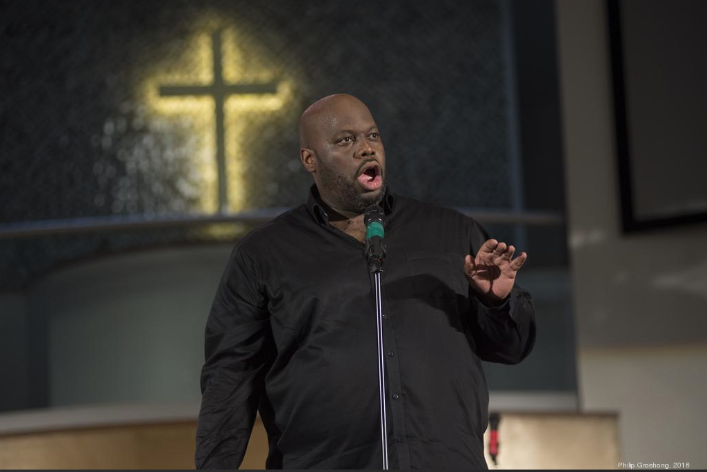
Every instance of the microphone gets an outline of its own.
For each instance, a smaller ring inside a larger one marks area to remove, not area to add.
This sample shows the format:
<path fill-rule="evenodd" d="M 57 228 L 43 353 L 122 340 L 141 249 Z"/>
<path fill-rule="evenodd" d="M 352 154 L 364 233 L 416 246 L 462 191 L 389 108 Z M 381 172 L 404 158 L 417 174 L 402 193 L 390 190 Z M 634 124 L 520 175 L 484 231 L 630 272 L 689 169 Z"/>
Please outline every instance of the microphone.
<path fill-rule="evenodd" d="M 364 213 L 364 223 L 366 227 L 366 244 L 364 253 L 367 259 L 370 273 L 378 273 L 383 271 L 382 267 L 385 256 L 384 232 L 385 216 L 383 209 L 378 205 L 372 205 L 367 207 Z"/>

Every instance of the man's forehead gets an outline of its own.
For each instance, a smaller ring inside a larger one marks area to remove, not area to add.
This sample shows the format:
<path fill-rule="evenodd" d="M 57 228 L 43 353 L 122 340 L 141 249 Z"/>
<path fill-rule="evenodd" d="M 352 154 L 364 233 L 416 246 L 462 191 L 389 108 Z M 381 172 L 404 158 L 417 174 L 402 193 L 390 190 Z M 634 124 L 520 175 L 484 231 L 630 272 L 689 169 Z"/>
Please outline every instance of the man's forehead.
<path fill-rule="evenodd" d="M 328 127 L 332 129 L 344 129 L 376 126 L 374 120 L 368 108 L 361 102 L 356 100 L 344 101 L 342 100 L 321 111 L 321 118 Z"/>
<path fill-rule="evenodd" d="M 330 134 L 345 131 L 364 131 L 376 126 L 375 122 L 369 110 L 365 104 L 351 95 L 341 94 L 322 98 L 310 106 L 303 114 L 301 118 L 301 138 L 308 142 L 307 136 L 311 136 L 311 133 L 321 133 Z"/>
<path fill-rule="evenodd" d="M 364 118 L 372 118 L 371 114 L 366 105 L 355 97 L 342 94 L 329 96 L 319 100 L 309 107 L 303 114 L 304 117 L 314 117 L 326 119 L 334 119 L 340 121 Z"/>
<path fill-rule="evenodd" d="M 334 94 L 321 98 L 308 107 L 305 113 L 323 111 L 343 105 L 355 103 L 365 106 L 360 100 L 353 96 L 348 94 Z"/>

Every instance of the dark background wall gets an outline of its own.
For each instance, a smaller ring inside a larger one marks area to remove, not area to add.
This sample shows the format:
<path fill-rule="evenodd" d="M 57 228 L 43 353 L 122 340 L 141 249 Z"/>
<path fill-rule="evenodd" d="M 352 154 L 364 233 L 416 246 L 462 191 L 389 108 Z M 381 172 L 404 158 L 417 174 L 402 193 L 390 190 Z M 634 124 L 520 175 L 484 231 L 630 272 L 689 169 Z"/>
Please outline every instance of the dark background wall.
<path fill-rule="evenodd" d="M 165 219 L 173 222 L 212 216 L 216 210 L 214 112 L 209 99 L 159 97 L 159 85 L 208 84 L 211 79 L 211 33 L 222 29 L 222 64 L 226 82 L 277 82 L 275 98 L 234 96 L 226 101 L 226 158 L 230 185 L 243 196 L 231 200 L 226 214 L 293 206 L 304 200 L 311 180 L 298 163 L 297 117 L 309 103 L 335 91 L 355 94 L 369 105 L 381 129 L 388 156 L 388 179 L 394 191 L 450 206 L 500 212 L 543 211 L 563 215 L 562 181 L 552 2 L 507 1 L 357 2 L 354 6 L 340 2 L 152 1 L 98 2 L 85 1 L 6 1 L 0 20 L 0 166 L 0 311 L 10 328 L 4 335 L 21 347 L 20 362 L 6 365 L 6 378 L 18 373 L 15 393 L 9 404 L 26 407 L 52 404 L 51 379 L 69 375 L 59 358 L 60 334 L 86 306 L 52 304 L 73 271 L 101 265 L 105 256 L 139 255 L 167 247 L 186 253 L 216 243 L 232 244 L 251 226 L 232 222 L 211 225 L 173 224 L 137 228 L 129 224 Z M 573 341 L 564 226 L 488 223 L 493 236 L 512 241 L 532 254 L 532 268 L 541 271 L 523 282 L 538 294 L 546 336 L 530 363 L 517 368 L 487 367 L 491 388 L 575 391 Z M 79 221 L 110 223 L 110 228 L 54 233 L 38 231 L 11 236 L 16 228 L 68 227 Z M 132 312 L 125 332 L 140 329 L 139 316 Z M 114 258 L 96 270 L 111 279 Z M 556 363 L 542 378 L 535 373 L 554 358 Z M 200 327 L 206 307 L 193 324 Z M 121 268 L 118 278 L 130 276 Z"/>
<path fill-rule="evenodd" d="M 228 157 L 232 166 L 237 160 L 246 179 L 232 185 L 242 187 L 245 200 L 230 211 L 297 205 L 301 202 L 311 179 L 298 168 L 296 118 L 313 100 L 334 92 L 351 92 L 369 104 L 381 127 L 388 151 L 390 184 L 396 191 L 451 206 L 510 209 L 516 186 L 509 188 L 511 169 L 508 90 L 511 85 L 508 71 L 506 3 L 491 1 L 451 2 L 361 2 L 351 9 L 332 1 L 303 2 L 269 1 L 256 6 L 248 2 L 129 1 L 120 3 L 7 1 L 3 16 L 2 80 L 2 139 L 0 143 L 0 174 L 3 202 L 0 224 L 93 216 L 156 217 L 210 212 L 201 201 L 214 190 L 204 170 L 210 157 L 202 155 L 213 135 L 212 115 L 196 107 L 167 115 L 154 102 L 168 103 L 174 99 L 147 96 L 164 82 L 176 84 L 208 82 L 210 61 L 196 62 L 204 38 L 220 27 L 231 35 L 224 39 L 223 65 L 235 64 L 239 82 L 267 76 L 288 86 L 278 112 L 238 111 L 240 97 L 233 97 L 226 117 L 246 131 L 238 136 L 227 136 L 227 147 L 237 144 L 237 154 Z M 128 242 L 111 233 L 61 241 L 0 241 L 0 252 L 15 268 L 0 272 L 0 286 L 16 287 L 51 262 L 137 245 L 213 238 L 186 232 L 135 235 Z"/>

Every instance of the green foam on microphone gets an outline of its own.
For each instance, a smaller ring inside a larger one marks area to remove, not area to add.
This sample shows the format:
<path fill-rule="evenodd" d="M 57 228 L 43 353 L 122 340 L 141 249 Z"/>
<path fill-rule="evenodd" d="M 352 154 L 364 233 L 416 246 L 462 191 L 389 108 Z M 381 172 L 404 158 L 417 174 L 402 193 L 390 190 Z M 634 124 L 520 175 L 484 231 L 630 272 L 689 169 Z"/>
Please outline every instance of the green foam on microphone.
<path fill-rule="evenodd" d="M 383 225 L 379 222 L 374 222 L 369 223 L 367 227 L 366 234 L 366 239 L 368 240 L 375 236 L 383 238 L 384 236 L 384 230 Z"/>

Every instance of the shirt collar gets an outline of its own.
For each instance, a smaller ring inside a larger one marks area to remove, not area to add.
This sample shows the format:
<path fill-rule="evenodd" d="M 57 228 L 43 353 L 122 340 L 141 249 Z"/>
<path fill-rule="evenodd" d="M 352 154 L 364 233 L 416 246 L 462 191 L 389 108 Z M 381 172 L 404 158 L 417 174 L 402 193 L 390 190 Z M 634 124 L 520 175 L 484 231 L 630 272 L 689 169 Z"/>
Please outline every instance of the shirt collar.
<path fill-rule="evenodd" d="M 325 210 L 320 197 L 316 184 L 313 184 L 310 189 L 309 195 L 307 203 L 307 207 L 310 213 L 319 224 L 328 225 L 329 221 L 328 215 Z M 388 218 L 392 215 L 395 205 L 395 196 L 390 191 L 389 186 L 386 186 L 386 192 L 382 201 L 382 206 L 385 214 Z"/>

